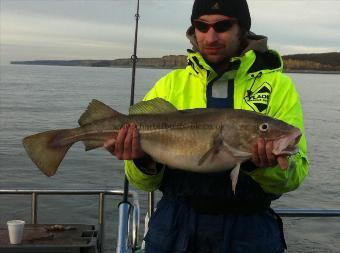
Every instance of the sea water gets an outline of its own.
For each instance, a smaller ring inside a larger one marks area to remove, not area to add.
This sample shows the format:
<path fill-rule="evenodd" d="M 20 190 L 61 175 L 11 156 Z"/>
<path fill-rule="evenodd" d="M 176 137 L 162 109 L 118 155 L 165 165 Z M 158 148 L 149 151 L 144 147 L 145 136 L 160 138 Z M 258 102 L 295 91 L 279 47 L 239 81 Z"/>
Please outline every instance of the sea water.
<path fill-rule="evenodd" d="M 130 101 L 131 68 L 114 68 L 7 65 L 0 68 L 0 189 L 35 189 L 54 188 L 69 189 L 122 188 L 124 179 L 123 164 L 102 149 L 85 152 L 82 143 L 75 144 L 69 151 L 55 176 L 48 178 L 40 172 L 27 156 L 22 145 L 22 138 L 33 133 L 60 128 L 76 128 L 78 119 L 92 99 L 97 99 L 126 114 Z M 310 172 L 303 185 L 295 191 L 284 195 L 273 203 L 273 207 L 296 208 L 319 208 L 340 209 L 340 158 L 338 154 L 340 145 L 340 75 L 320 74 L 290 74 L 299 92 L 304 112 L 306 133 L 308 141 L 310 165 Z M 289 252 L 340 252 L 340 223 L 338 218 L 284 218 L 284 226 Z M 39 223 L 97 223 L 97 197 L 80 197 L 40 196 L 39 201 Z M 30 220 L 30 196 L 13 197 L 0 195 L 0 223 L 13 219 L 23 219 Z M 114 247 L 118 216 L 117 205 L 120 200 L 116 197 L 108 197 L 105 211 L 106 219 L 106 243 L 105 248 L 108 253 Z M 147 69 L 137 69 L 136 80 L 135 101 L 139 101 L 158 79 L 171 70 Z M 146 206 L 146 193 L 139 191 L 142 213 L 145 214 Z"/>

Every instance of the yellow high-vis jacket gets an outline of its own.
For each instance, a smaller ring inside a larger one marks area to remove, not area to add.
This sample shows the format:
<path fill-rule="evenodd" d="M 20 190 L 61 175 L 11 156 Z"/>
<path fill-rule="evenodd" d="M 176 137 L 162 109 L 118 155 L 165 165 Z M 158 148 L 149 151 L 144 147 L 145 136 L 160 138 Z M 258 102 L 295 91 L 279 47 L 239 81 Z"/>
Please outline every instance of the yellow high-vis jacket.
<path fill-rule="evenodd" d="M 222 82 L 233 78 L 234 84 L 233 98 L 234 102 L 234 108 L 259 112 L 274 118 L 279 119 L 299 128 L 302 132 L 302 136 L 298 145 L 300 151 L 289 159 L 289 166 L 288 170 L 283 170 L 278 166 L 266 168 L 258 168 L 246 173 L 258 183 L 265 192 L 279 195 L 296 189 L 303 181 L 308 172 L 307 146 L 303 120 L 303 115 L 298 93 L 291 79 L 284 73 L 282 60 L 278 53 L 272 50 L 261 52 L 251 50 L 239 57 L 235 57 L 230 61 L 237 67 L 225 73 L 220 77 L 205 61 L 199 53 L 192 51 L 188 53 L 188 64 L 186 68 L 174 70 L 160 79 L 146 95 L 144 100 L 149 100 L 157 96 L 171 102 L 178 110 L 207 107 L 207 88 L 208 84 L 215 81 Z M 138 188 L 147 191 L 153 191 L 157 189 L 162 181 L 163 171 L 155 175 L 147 175 L 137 168 L 133 161 L 125 161 L 125 170 L 128 180 Z"/>

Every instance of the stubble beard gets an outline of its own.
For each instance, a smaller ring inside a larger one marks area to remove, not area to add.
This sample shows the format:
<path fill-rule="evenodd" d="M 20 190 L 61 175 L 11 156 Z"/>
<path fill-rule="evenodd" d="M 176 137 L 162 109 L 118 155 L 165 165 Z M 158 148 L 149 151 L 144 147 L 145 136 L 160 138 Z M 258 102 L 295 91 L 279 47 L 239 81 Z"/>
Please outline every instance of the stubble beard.
<path fill-rule="evenodd" d="M 220 53 L 215 55 L 204 52 L 204 50 L 200 50 L 202 55 L 209 65 L 211 64 L 214 65 L 229 63 L 231 58 L 235 57 L 240 56 L 240 55 L 244 48 L 244 42 L 245 38 L 244 33 L 245 32 L 240 29 L 238 32 L 237 36 L 237 40 L 231 42 L 232 45 L 228 47 L 228 46 L 223 48 L 223 49 Z"/>

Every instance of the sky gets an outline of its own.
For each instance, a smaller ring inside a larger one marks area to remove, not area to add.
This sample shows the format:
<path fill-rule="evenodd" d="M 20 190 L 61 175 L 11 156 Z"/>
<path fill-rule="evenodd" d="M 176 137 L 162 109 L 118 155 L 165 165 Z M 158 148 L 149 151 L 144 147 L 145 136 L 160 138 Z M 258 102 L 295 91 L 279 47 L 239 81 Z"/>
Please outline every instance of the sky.
<path fill-rule="evenodd" d="M 137 0 L 0 0 L 0 64 L 7 64 L 11 61 L 20 60 L 61 60 L 84 59 L 106 59 L 129 58 L 133 53 L 136 8 Z M 283 55 L 301 53 L 340 52 L 340 0 L 248 0 L 252 21 L 252 31 L 259 34 L 268 36 L 268 43 L 270 48 L 278 50 Z M 186 54 L 186 49 L 192 48 L 185 35 L 186 30 L 190 24 L 190 18 L 193 0 L 140 0 L 140 14 L 138 36 L 138 57 L 158 57 L 174 54 Z"/>

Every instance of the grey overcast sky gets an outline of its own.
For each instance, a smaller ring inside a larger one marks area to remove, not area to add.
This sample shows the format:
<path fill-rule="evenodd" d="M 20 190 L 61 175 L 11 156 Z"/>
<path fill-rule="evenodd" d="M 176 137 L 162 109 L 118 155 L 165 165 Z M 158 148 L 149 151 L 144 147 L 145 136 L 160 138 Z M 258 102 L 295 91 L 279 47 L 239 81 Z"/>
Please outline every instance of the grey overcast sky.
<path fill-rule="evenodd" d="M 127 58 L 131 56 L 133 50 L 134 28 L 135 24 L 136 0 L 0 0 L 0 63 L 5 64 L 15 60 L 60 59 L 106 59 Z M 252 19 L 252 31 L 269 37 L 269 47 L 277 50 L 282 54 L 331 52 L 340 51 L 340 0 L 248 0 Z M 140 13 L 138 51 L 138 57 L 158 57 L 171 54 L 185 54 L 187 48 L 191 47 L 185 36 L 186 30 L 190 23 L 190 17 L 193 0 L 140 0 Z"/>

